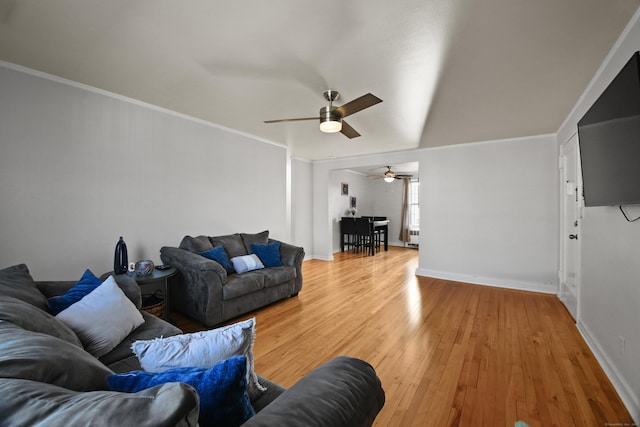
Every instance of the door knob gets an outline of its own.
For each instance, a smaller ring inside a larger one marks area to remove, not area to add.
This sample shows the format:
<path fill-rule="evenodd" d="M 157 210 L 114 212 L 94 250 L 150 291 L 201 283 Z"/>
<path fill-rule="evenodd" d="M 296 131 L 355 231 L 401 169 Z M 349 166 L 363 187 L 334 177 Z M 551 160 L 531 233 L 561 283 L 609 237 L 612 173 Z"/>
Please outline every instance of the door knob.
<path fill-rule="evenodd" d="M 569 237 L 569 239 L 576 239 L 576 240 L 578 239 L 578 235 L 576 234 L 570 234 Z"/>

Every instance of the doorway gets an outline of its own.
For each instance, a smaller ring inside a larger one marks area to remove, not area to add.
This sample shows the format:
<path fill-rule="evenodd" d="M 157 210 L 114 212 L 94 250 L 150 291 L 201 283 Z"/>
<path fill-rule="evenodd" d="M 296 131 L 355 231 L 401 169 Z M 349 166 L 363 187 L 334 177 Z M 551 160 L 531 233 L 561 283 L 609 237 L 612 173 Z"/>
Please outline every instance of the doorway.
<path fill-rule="evenodd" d="M 560 282 L 558 296 L 576 321 L 579 315 L 578 297 L 580 286 L 580 239 L 582 191 L 579 156 L 578 137 L 575 133 L 561 148 L 560 156 L 561 176 L 561 216 L 560 239 L 560 265 L 559 278 Z"/>

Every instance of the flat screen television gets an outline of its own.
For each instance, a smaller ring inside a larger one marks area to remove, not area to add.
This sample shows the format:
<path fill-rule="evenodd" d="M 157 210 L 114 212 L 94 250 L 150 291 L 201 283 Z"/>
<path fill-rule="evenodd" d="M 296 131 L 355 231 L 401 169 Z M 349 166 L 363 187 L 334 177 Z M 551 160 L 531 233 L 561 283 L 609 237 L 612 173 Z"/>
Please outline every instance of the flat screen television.
<path fill-rule="evenodd" d="M 640 204 L 640 52 L 636 52 L 578 123 L 578 132 L 585 206 L 608 206 Z"/>

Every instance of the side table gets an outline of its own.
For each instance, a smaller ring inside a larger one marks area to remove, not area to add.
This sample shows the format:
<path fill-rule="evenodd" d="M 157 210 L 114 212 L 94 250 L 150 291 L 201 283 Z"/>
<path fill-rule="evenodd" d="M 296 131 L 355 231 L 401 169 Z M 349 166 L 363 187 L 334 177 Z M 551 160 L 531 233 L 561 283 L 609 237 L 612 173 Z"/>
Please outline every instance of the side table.
<path fill-rule="evenodd" d="M 170 304 L 170 299 L 168 281 L 169 278 L 176 274 L 176 269 L 172 267 L 164 270 L 158 270 L 156 267 L 151 274 L 144 276 L 138 276 L 133 273 L 132 276 L 140 287 L 142 287 L 160 284 L 163 288 L 165 301 L 164 320 L 169 320 Z"/>
<path fill-rule="evenodd" d="M 156 288 L 159 284 L 162 288 L 164 293 L 165 303 L 165 307 L 163 319 L 169 322 L 170 300 L 168 279 L 176 274 L 176 269 L 172 267 L 164 270 L 158 270 L 156 267 L 151 274 L 144 276 L 138 276 L 132 272 L 125 273 L 129 276 L 133 278 L 141 289 L 142 293 L 142 287 L 155 285 Z M 104 281 L 109 275 L 111 275 L 115 273 L 112 271 L 104 274 L 99 278 Z M 140 308 L 144 310 L 144 306 Z"/>

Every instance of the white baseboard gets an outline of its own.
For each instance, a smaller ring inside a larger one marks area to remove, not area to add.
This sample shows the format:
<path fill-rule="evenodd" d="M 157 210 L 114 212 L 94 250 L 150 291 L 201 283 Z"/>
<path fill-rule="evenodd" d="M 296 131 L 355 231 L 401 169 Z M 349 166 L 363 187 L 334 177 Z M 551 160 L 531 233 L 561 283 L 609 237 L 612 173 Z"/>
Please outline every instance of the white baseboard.
<path fill-rule="evenodd" d="M 579 321 L 576 325 L 579 331 L 596 358 L 602 368 L 614 387 L 636 424 L 640 424 L 640 397 L 634 393 L 632 389 L 621 374 L 616 368 L 614 363 L 611 362 L 595 337 L 591 332 L 588 327 Z"/>
<path fill-rule="evenodd" d="M 305 260 L 310 259 L 315 259 L 325 261 L 333 261 L 334 259 L 333 254 L 328 255 L 330 256 L 324 256 L 313 255 L 309 258 L 305 257 Z"/>
<path fill-rule="evenodd" d="M 552 284 L 512 280 L 507 280 L 496 278 L 461 274 L 418 268 L 416 271 L 416 275 L 466 283 L 512 289 L 552 294 L 556 294 L 558 290 L 557 285 Z"/>

